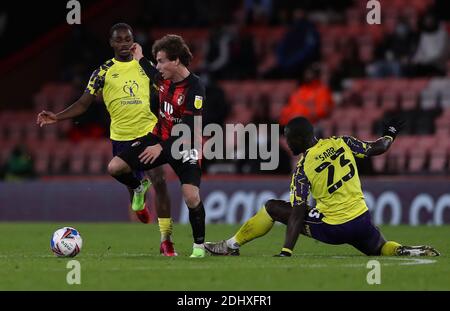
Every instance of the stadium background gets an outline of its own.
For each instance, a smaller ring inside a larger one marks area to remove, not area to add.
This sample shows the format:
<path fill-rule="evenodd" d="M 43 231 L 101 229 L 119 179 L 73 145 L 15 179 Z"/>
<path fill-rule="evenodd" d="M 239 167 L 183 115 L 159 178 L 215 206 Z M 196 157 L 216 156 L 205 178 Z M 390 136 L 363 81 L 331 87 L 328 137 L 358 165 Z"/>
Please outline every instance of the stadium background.
<path fill-rule="evenodd" d="M 192 49 L 195 58 L 191 68 L 207 82 L 208 105 L 205 109 L 204 122 L 254 124 L 278 123 L 282 109 L 299 85 L 304 71 L 313 63 L 319 63 L 321 81 L 332 93 L 334 107 L 328 114 L 315 122 L 321 136 L 351 134 L 363 139 L 371 139 L 380 134 L 382 121 L 399 112 L 408 120 L 408 125 L 387 155 L 358 163 L 368 204 L 377 224 L 450 224 L 450 138 L 450 86 L 448 50 L 443 51 L 443 58 L 435 67 L 417 70 L 412 62 L 423 33 L 423 19 L 428 12 L 440 21 L 438 30 L 450 31 L 449 14 L 445 1 L 381 1 L 381 25 L 368 25 L 366 1 L 250 1 L 166 1 L 81 1 L 81 25 L 68 25 L 65 20 L 68 12 L 64 1 L 58 4 L 26 4 L 26 10 L 11 2 L 0 11 L 0 34 L 2 41 L 0 68 L 2 90 L 0 94 L 0 221 L 129 221 L 131 217 L 126 209 L 127 195 L 120 185 L 105 174 L 111 151 L 108 135 L 108 116 L 100 98 L 82 117 L 41 128 L 35 125 L 36 114 L 43 109 L 57 112 L 71 104 L 82 92 L 92 71 L 113 55 L 107 40 L 109 27 L 116 22 L 127 22 L 134 28 L 136 41 L 142 44 L 148 56 L 153 40 L 167 33 L 177 33 L 184 37 Z M 290 171 L 295 161 L 289 154 L 281 136 L 280 167 L 269 175 L 259 170 L 259 162 L 254 160 L 209 161 L 204 163 L 204 177 L 202 189 L 208 223 L 242 223 L 270 197 L 287 198 Z M 187 221 L 176 178 L 171 169 L 167 169 L 174 219 L 181 222 Z M 401 25 L 408 28 L 410 48 L 400 50 L 392 41 Z M 299 55 L 283 55 L 282 45 L 295 48 Z M 292 63 L 284 61 L 288 56 L 298 59 Z M 18 160 L 22 152 L 26 161 Z M 305 18 L 298 22 L 299 14 Z"/>

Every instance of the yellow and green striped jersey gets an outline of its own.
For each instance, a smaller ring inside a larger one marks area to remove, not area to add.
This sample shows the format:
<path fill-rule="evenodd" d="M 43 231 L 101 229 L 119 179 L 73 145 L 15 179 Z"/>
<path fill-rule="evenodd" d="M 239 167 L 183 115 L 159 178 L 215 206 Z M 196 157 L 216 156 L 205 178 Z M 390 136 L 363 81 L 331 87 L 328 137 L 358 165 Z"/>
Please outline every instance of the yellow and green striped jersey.
<path fill-rule="evenodd" d="M 324 139 L 320 139 L 313 147 L 309 148 L 299 160 L 291 182 L 291 194 L 290 198 L 292 206 L 306 202 L 311 191 L 313 197 L 316 201 L 316 207 L 324 216 L 322 221 L 329 224 L 341 224 L 354 219 L 368 210 L 362 192 L 361 185 L 355 160 L 355 156 L 363 158 L 367 156 L 368 144 L 355 138 L 347 136 L 341 137 L 332 137 Z"/>
<path fill-rule="evenodd" d="M 110 131 L 110 139 L 120 141 L 128 141 L 143 136 L 152 131 L 157 121 L 157 117 L 150 111 L 150 83 L 149 79 L 137 61 L 122 62 L 112 59 L 106 62 L 92 73 L 85 92 L 95 96 L 102 92 L 103 99 L 111 118 Z"/>

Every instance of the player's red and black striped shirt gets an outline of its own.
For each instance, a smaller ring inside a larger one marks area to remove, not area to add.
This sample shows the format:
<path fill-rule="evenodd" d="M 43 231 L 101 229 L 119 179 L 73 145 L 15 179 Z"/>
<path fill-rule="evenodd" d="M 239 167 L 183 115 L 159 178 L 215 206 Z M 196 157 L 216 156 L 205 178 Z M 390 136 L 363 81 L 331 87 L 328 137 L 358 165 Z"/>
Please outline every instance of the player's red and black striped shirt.
<path fill-rule="evenodd" d="M 205 103 L 205 89 L 197 75 L 191 74 L 183 80 L 178 82 L 173 82 L 169 80 L 164 80 L 154 66 L 147 60 L 147 59 L 142 58 L 139 63 L 150 78 L 157 86 L 159 91 L 159 102 L 158 121 L 152 132 L 164 141 L 160 144 L 165 148 L 168 147 L 179 137 L 171 136 L 171 132 L 174 125 L 183 123 L 188 125 L 191 129 L 191 133 L 194 133 L 194 116 L 201 116 L 203 104 Z"/>

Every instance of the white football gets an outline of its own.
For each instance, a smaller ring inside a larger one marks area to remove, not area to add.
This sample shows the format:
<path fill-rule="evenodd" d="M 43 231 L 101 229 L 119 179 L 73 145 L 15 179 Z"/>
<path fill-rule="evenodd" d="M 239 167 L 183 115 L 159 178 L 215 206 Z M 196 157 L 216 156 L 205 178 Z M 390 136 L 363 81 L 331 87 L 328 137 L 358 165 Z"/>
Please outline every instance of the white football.
<path fill-rule="evenodd" d="M 61 257 L 73 257 L 77 255 L 80 251 L 82 247 L 82 240 L 81 236 L 77 230 L 71 227 L 64 227 L 57 230 L 53 233 L 51 240 L 51 249 L 56 256 Z"/>

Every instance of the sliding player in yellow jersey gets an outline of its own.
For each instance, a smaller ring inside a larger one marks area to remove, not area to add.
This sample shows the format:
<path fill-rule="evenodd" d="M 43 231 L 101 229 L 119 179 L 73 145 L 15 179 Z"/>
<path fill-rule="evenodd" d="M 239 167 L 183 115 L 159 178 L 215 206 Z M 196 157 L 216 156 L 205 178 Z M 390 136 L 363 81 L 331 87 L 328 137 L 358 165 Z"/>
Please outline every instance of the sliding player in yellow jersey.
<path fill-rule="evenodd" d="M 403 125 L 401 121 L 394 119 L 386 125 L 382 137 L 374 142 L 364 142 L 352 137 L 347 136 L 316 139 L 313 134 L 313 127 L 307 119 L 300 117 L 290 121 L 284 129 L 288 145 L 294 155 L 302 154 L 292 177 L 291 185 L 290 202 L 278 200 L 270 200 L 251 218 L 246 222 L 231 239 L 215 243 L 205 243 L 205 248 L 214 255 L 239 255 L 239 247 L 250 241 L 267 233 L 272 227 L 275 220 L 287 225 L 286 235 L 284 245 L 278 257 L 290 257 L 300 233 L 328 244 L 350 244 L 364 254 L 371 256 L 438 256 L 439 252 L 430 246 L 405 246 L 393 241 L 386 241 L 378 228 L 373 225 L 362 191 L 355 160 L 355 157 L 368 157 L 382 154 L 388 150 Z M 307 207 L 307 201 L 310 191 L 317 203 L 315 208 Z"/>
<path fill-rule="evenodd" d="M 87 110 L 98 94 L 102 94 L 104 102 L 111 118 L 110 131 L 110 138 L 112 142 L 112 152 L 114 157 L 134 143 L 136 139 L 152 132 L 157 122 L 157 118 L 150 108 L 151 87 L 152 83 L 140 66 L 137 61 L 133 59 L 130 49 L 134 41 L 132 28 L 127 24 L 118 22 L 110 30 L 110 44 L 114 51 L 114 58 L 107 61 L 92 73 L 84 94 L 74 103 L 66 109 L 56 114 L 49 111 L 43 111 L 37 115 L 37 123 L 41 126 L 54 123 L 81 115 Z M 171 239 L 172 223 L 169 197 L 162 167 L 158 167 L 148 172 L 155 190 L 157 203 L 156 208 L 161 235 L 160 252 L 165 256 L 176 256 Z M 132 205 L 134 211 L 142 222 L 147 223 L 151 220 L 147 206 L 140 206 L 136 207 Z M 135 176 L 142 181 L 144 192 L 148 189 L 150 182 L 144 178 L 144 171 L 134 171 Z M 132 202 L 134 191 L 128 188 L 130 195 L 130 202 Z"/>

